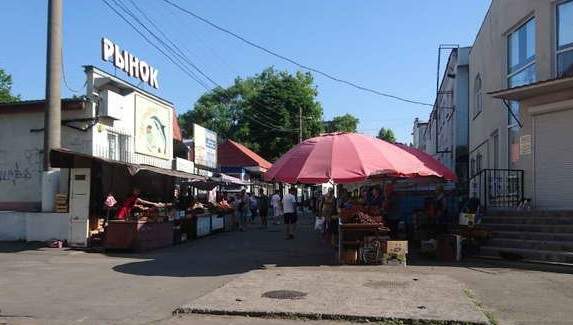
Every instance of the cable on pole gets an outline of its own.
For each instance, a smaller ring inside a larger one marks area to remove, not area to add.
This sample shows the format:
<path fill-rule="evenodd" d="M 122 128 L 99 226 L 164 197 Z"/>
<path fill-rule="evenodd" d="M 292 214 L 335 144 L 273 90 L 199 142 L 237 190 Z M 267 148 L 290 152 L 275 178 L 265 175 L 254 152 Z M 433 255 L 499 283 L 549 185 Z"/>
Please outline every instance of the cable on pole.
<path fill-rule="evenodd" d="M 201 16 L 187 9 L 182 7 L 170 0 L 162 0 L 162 1 L 202 22 L 241 41 L 268 54 L 295 65 L 302 69 L 316 73 L 331 80 L 344 84 L 366 92 L 412 104 L 431 107 L 434 105 L 432 104 L 406 98 L 380 91 L 360 85 L 356 83 L 339 78 L 321 70 L 309 66 L 294 60 L 247 39 L 244 37 L 230 30 L 220 26 Z"/>

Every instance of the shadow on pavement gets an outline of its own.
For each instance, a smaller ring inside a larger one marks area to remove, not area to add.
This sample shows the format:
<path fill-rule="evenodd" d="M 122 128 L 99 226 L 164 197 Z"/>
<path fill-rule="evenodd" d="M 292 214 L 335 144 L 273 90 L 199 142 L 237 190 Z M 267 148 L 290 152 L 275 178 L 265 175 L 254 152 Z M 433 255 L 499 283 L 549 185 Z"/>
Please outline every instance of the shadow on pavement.
<path fill-rule="evenodd" d="M 145 254 L 109 254 L 113 256 L 123 256 L 133 258 L 140 258 L 145 260 L 115 266 L 113 269 L 118 272 L 137 275 L 148 276 L 182 277 L 227 275 L 243 273 L 270 265 L 284 267 L 333 265 L 335 261 L 335 251 L 326 243 L 322 240 L 320 235 L 312 230 L 312 224 L 307 220 L 302 220 L 294 240 L 286 240 L 282 226 L 272 226 L 267 229 L 259 229 L 254 225 L 245 232 L 233 232 L 216 234 L 180 245 Z"/>
<path fill-rule="evenodd" d="M 28 251 L 38 250 L 42 248 L 46 248 L 47 246 L 45 242 L 35 242 L 15 241 L 11 241 L 9 242 L 0 242 L 0 253 L 15 253 L 19 252 Z"/>

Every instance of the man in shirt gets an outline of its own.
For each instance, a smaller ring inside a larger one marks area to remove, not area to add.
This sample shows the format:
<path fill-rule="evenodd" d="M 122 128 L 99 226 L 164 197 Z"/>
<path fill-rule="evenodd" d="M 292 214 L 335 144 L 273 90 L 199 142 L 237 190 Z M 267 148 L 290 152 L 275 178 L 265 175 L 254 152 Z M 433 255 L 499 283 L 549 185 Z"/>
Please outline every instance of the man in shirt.
<path fill-rule="evenodd" d="M 282 216 L 281 197 L 278 190 L 277 190 L 271 199 L 271 205 L 273 209 L 273 224 L 279 224 L 280 217 Z"/>
<path fill-rule="evenodd" d="M 297 216 L 296 211 L 296 204 L 297 204 L 295 195 L 296 191 L 295 187 L 291 187 L 288 192 L 283 198 L 282 202 L 283 204 L 284 222 L 286 226 L 287 239 L 294 239 L 294 233 L 296 229 Z"/>

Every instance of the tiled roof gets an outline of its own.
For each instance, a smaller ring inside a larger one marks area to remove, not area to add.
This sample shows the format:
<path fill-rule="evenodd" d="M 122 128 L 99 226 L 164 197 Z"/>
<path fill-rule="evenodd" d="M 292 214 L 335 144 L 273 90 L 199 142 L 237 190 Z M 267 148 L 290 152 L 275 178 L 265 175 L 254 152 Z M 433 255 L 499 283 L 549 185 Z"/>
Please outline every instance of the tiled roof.
<path fill-rule="evenodd" d="M 218 146 L 218 165 L 226 167 L 252 167 L 257 166 L 262 168 L 269 169 L 272 165 L 272 164 L 248 148 L 241 144 L 230 140 L 228 140 Z"/>

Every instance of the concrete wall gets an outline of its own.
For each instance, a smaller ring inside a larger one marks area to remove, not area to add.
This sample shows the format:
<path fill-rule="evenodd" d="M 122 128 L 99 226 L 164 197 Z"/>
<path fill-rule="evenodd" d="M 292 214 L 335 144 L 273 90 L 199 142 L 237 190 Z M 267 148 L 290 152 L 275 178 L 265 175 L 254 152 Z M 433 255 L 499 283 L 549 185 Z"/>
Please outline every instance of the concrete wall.
<path fill-rule="evenodd" d="M 14 241 L 18 240 L 35 241 L 46 241 L 54 239 L 69 240 L 70 218 L 68 213 L 48 213 L 20 212 L 0 211 L 0 241 Z"/>
<path fill-rule="evenodd" d="M 475 158 L 480 153 L 483 157 L 483 168 L 493 168 L 494 164 L 491 141 L 491 137 L 497 130 L 499 137 L 498 168 L 510 168 L 508 150 L 508 111 L 501 100 L 493 98 L 486 93 L 508 88 L 507 75 L 507 36 L 531 17 L 536 17 L 536 72 L 537 80 L 544 80 L 553 77 L 554 55 L 554 48 L 555 0 L 493 0 L 474 43 L 470 55 L 469 81 L 470 97 L 470 158 Z M 483 106 L 482 113 L 474 115 L 475 103 L 474 83 L 478 74 L 482 79 Z"/>
<path fill-rule="evenodd" d="M 39 210 L 41 206 L 41 182 L 43 151 L 43 123 L 44 117 L 42 112 L 25 112 L 12 114 L 0 114 L 0 210 Z M 62 126 L 62 146 L 71 150 L 82 152 L 91 146 L 90 133 L 76 130 Z M 86 118 L 84 111 L 62 111 L 62 119 Z M 67 192 L 67 170 L 63 170 L 60 182 L 60 192 Z"/>

